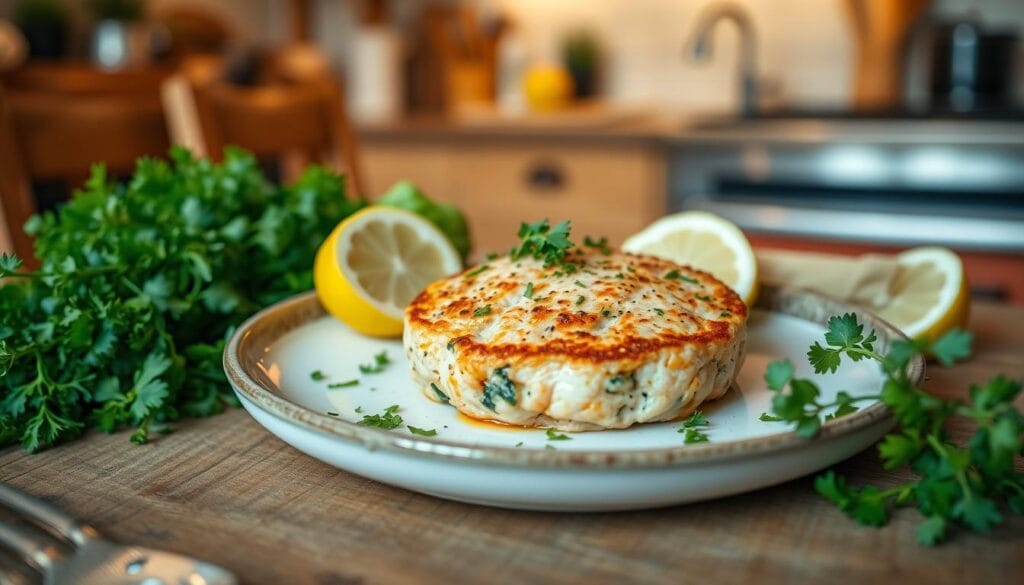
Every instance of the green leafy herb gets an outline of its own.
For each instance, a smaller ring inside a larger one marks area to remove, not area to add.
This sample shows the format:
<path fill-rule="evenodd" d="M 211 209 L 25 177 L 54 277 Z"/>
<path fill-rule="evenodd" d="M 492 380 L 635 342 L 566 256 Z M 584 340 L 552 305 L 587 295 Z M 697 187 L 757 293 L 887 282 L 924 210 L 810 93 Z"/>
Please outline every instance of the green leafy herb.
<path fill-rule="evenodd" d="M 602 310 L 601 313 L 602 317 L 607 318 L 609 318 L 612 314 L 610 310 Z"/>
<path fill-rule="evenodd" d="M 686 276 L 674 269 L 665 274 L 664 278 L 669 279 L 673 279 L 678 280 L 692 284 L 699 284 L 698 280 L 691 277 Z"/>
<path fill-rule="evenodd" d="M 620 272 L 614 275 L 614 278 L 619 279 L 624 279 L 624 274 Z"/>
<path fill-rule="evenodd" d="M 579 280 L 575 280 L 574 283 L 577 286 L 583 288 L 588 288 L 587 285 Z"/>
<path fill-rule="evenodd" d="M 364 411 L 363 410 L 362 406 L 357 406 L 354 410 L 355 413 L 360 414 Z"/>
<path fill-rule="evenodd" d="M 0 255 L 0 443 L 19 443 L 31 452 L 76 437 L 90 427 L 110 432 L 130 425 L 136 429 L 130 440 L 139 442 L 181 417 L 212 415 L 236 403 L 220 364 L 227 334 L 241 321 L 263 306 L 312 287 L 312 260 L 322 240 L 338 222 L 366 204 L 346 197 L 344 179 L 322 168 L 310 167 L 294 186 L 275 186 L 265 180 L 254 157 L 236 149 L 228 149 L 221 164 L 193 158 L 185 149 L 174 148 L 166 160 L 140 159 L 130 180 L 122 185 L 111 181 L 102 166 L 96 166 L 82 190 L 58 210 L 33 217 L 26 226 L 35 238 L 39 271 L 22 273 L 20 259 Z"/>
<path fill-rule="evenodd" d="M 466 277 L 472 277 L 476 276 L 489 269 L 491 267 L 487 264 L 483 264 L 475 269 L 465 274 Z"/>
<path fill-rule="evenodd" d="M 868 485 L 860 488 L 848 485 L 843 477 L 829 471 L 815 480 L 816 490 L 854 520 L 869 526 L 885 526 L 894 507 L 915 505 L 925 518 L 916 531 L 918 543 L 930 546 L 942 541 L 954 523 L 984 533 L 1003 520 L 1000 502 L 1016 513 L 1024 512 L 1024 475 L 1014 465 L 1024 446 L 1024 416 L 1012 404 L 1023 388 L 1021 382 L 1000 375 L 979 386 L 971 386 L 969 403 L 940 399 L 917 387 L 909 377 L 908 364 L 917 355 L 931 354 L 946 366 L 969 355 L 972 335 L 955 329 L 935 340 L 894 341 L 884 356 L 876 352 L 874 331 L 866 333 L 853 313 L 830 318 L 823 346 L 819 341 L 812 345 L 807 357 L 817 373 L 835 372 L 844 358 L 856 361 L 868 358 L 878 362 L 886 379 L 879 395 L 853 396 L 841 391 L 832 402 L 821 402 L 819 388 L 810 380 L 795 378 L 793 366 L 787 362 L 772 362 L 764 375 L 773 396 L 773 416 L 795 425 L 798 433 L 813 437 L 825 420 L 854 412 L 858 401 L 881 401 L 891 409 L 900 427 L 879 442 L 878 451 L 885 469 L 908 467 L 918 476 L 915 480 L 883 489 Z M 949 441 L 944 424 L 952 417 L 967 418 L 978 428 L 963 448 Z"/>
<path fill-rule="evenodd" d="M 585 300 L 585 296 L 581 295 L 577 297 L 575 304 L 578 305 L 582 304 Z"/>
<path fill-rule="evenodd" d="M 402 417 L 396 413 L 400 410 L 399 405 L 391 405 L 384 410 L 382 414 L 364 415 L 359 424 L 366 426 L 389 430 L 397 428 L 403 423 Z"/>
<path fill-rule="evenodd" d="M 545 219 L 532 224 L 522 223 L 517 236 L 521 239 L 520 245 L 510 250 L 510 259 L 517 260 L 527 256 L 544 261 L 544 267 L 555 265 L 575 271 L 576 265 L 566 261 L 566 253 L 575 245 L 569 240 L 570 222 L 566 220 L 559 223 L 553 227 L 549 227 L 548 220 Z"/>
<path fill-rule="evenodd" d="M 555 441 L 572 440 L 568 435 L 562 434 L 557 433 L 555 429 L 551 428 L 547 428 L 545 432 L 548 441 Z"/>
<path fill-rule="evenodd" d="M 328 389 L 337 389 L 356 386 L 360 383 L 358 379 L 352 379 L 346 381 L 328 384 Z"/>
<path fill-rule="evenodd" d="M 424 429 L 416 427 L 411 425 L 407 425 L 407 427 L 412 434 L 429 437 L 438 435 L 436 429 Z"/>
<path fill-rule="evenodd" d="M 612 254 L 612 250 L 608 245 L 608 237 L 602 237 L 599 239 L 593 239 L 589 236 L 585 236 L 584 241 L 584 246 L 596 249 L 603 255 L 607 256 Z"/>
<path fill-rule="evenodd" d="M 435 394 L 439 399 L 442 403 L 449 404 L 450 400 L 447 394 L 443 392 L 437 384 L 432 382 L 430 385 Z"/>
<path fill-rule="evenodd" d="M 517 401 L 516 387 L 507 374 L 508 366 L 504 366 L 494 370 L 492 374 L 485 383 L 481 403 L 490 410 L 496 411 L 496 398 L 502 399 L 509 404 L 515 405 Z"/>
<path fill-rule="evenodd" d="M 659 308 L 652 308 L 651 310 L 660 316 L 664 316 L 664 310 Z"/>
<path fill-rule="evenodd" d="M 694 428 L 709 425 L 709 421 L 701 410 L 697 410 L 682 423 L 683 428 Z"/>
<path fill-rule="evenodd" d="M 325 380 L 327 376 L 320 370 L 315 370 L 310 373 L 310 379 L 313 381 L 321 381 Z"/>
<path fill-rule="evenodd" d="M 488 304 L 473 311 L 473 317 L 481 317 L 490 314 L 492 310 L 491 305 Z"/>
<path fill-rule="evenodd" d="M 680 432 L 684 432 L 684 444 L 689 444 L 705 442 L 709 442 L 709 436 L 706 434 L 696 429 L 681 429 Z"/>
<path fill-rule="evenodd" d="M 499 254 L 492 252 L 491 253 L 487 253 L 485 257 L 487 261 L 492 261 L 498 258 Z"/>
<path fill-rule="evenodd" d="M 523 441 L 518 441 L 515 446 L 516 448 L 520 447 L 524 444 Z"/>
<path fill-rule="evenodd" d="M 772 415 L 766 412 L 762 412 L 760 416 L 759 415 L 759 420 L 763 422 L 780 422 L 784 420 L 780 417 Z"/>
<path fill-rule="evenodd" d="M 326 414 L 330 416 L 339 416 L 339 413 L 331 411 L 327 411 Z"/>
<path fill-rule="evenodd" d="M 706 295 L 701 295 L 699 294 L 694 296 L 699 300 L 706 302 L 710 302 L 711 301 L 711 297 Z"/>
<path fill-rule="evenodd" d="M 374 374 L 383 372 L 387 366 L 391 364 L 391 361 L 386 351 L 382 351 L 374 355 L 374 362 L 370 364 L 360 364 L 359 367 L 360 372 L 364 374 Z"/>
<path fill-rule="evenodd" d="M 523 297 L 531 300 L 534 291 L 533 282 L 528 282 L 523 293 Z"/>
<path fill-rule="evenodd" d="M 720 313 L 720 317 L 725 318 L 727 318 L 731 316 L 732 315 L 731 312 L 727 311 L 723 311 Z"/>

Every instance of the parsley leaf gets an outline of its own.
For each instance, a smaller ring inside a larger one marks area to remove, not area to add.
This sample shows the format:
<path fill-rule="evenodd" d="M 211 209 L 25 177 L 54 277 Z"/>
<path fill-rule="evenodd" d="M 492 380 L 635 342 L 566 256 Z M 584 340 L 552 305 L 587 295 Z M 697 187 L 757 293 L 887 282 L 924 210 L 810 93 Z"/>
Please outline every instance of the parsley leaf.
<path fill-rule="evenodd" d="M 572 440 L 568 435 L 562 434 L 557 433 L 555 429 L 551 428 L 546 428 L 546 437 L 548 441 L 553 441 Z"/>
<path fill-rule="evenodd" d="M 766 412 L 762 412 L 757 419 L 763 422 L 779 422 L 784 420 L 780 417 L 772 415 Z"/>
<path fill-rule="evenodd" d="M 411 425 L 407 425 L 407 427 L 412 434 L 429 437 L 438 435 L 436 429 L 424 429 L 416 427 Z"/>
<path fill-rule="evenodd" d="M 515 261 L 525 257 L 531 257 L 543 261 L 545 267 L 556 265 L 564 267 L 572 266 L 575 271 L 575 265 L 565 260 L 566 252 L 575 245 L 569 240 L 570 228 L 570 222 L 565 220 L 550 228 L 547 218 L 532 224 L 522 223 L 518 233 L 521 243 L 510 250 L 510 258 Z"/>
<path fill-rule="evenodd" d="M 682 422 L 683 428 L 692 428 L 702 426 L 706 426 L 710 423 L 701 410 L 697 410 L 689 417 Z"/>
<path fill-rule="evenodd" d="M 327 376 L 320 370 L 314 370 L 309 374 L 311 381 L 321 381 L 325 380 Z"/>
<path fill-rule="evenodd" d="M 596 249 L 603 255 L 608 256 L 612 254 L 612 250 L 608 245 L 608 237 L 602 237 L 599 239 L 593 239 L 589 236 L 585 236 L 584 241 L 584 246 Z"/>
<path fill-rule="evenodd" d="M 359 424 L 366 426 L 389 430 L 397 428 L 403 423 L 402 417 L 396 413 L 400 410 L 399 405 L 391 405 L 384 410 L 382 414 L 364 415 Z"/>
<path fill-rule="evenodd" d="M 489 269 L 491 267 L 486 263 L 481 265 L 475 269 L 465 274 L 466 277 L 472 277 L 476 276 Z"/>
<path fill-rule="evenodd" d="M 360 383 L 358 379 L 352 379 L 350 380 L 334 383 L 327 384 L 327 388 L 332 389 L 337 389 L 356 386 Z"/>
<path fill-rule="evenodd" d="M 685 432 L 684 439 L 684 444 L 688 444 L 708 442 L 710 437 L 706 434 L 696 429 L 681 429 L 680 432 Z"/>
<path fill-rule="evenodd" d="M 673 269 L 664 275 L 664 278 L 669 279 L 673 279 L 692 284 L 699 284 L 699 281 L 697 279 L 683 275 L 677 270 Z"/>
<path fill-rule="evenodd" d="M 530 299 L 532 298 L 534 290 L 533 283 L 529 282 L 526 286 L 523 293 L 523 297 Z"/>
<path fill-rule="evenodd" d="M 379 353 L 374 355 L 374 362 L 370 364 L 360 364 L 359 367 L 360 372 L 364 374 L 374 374 L 379 373 L 385 370 L 387 366 L 391 364 L 391 361 L 386 351 L 382 351 Z"/>
<path fill-rule="evenodd" d="M 490 314 L 492 310 L 491 305 L 488 304 L 473 311 L 473 317 L 481 317 Z"/>

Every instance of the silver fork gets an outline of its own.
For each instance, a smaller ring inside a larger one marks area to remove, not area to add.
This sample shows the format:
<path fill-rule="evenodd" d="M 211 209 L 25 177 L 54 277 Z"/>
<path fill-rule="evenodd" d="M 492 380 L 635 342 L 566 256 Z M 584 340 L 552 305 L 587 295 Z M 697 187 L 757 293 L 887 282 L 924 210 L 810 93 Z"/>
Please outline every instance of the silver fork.
<path fill-rule="evenodd" d="M 0 543 L 17 553 L 25 562 L 42 575 L 44 585 L 237 585 L 237 580 L 233 574 L 218 566 L 177 554 L 139 547 L 118 545 L 104 540 L 94 528 L 78 521 L 45 502 L 4 484 L 0 484 L 0 505 L 18 514 L 68 546 L 72 552 L 66 553 L 59 547 L 35 537 L 30 530 L 0 520 Z"/>

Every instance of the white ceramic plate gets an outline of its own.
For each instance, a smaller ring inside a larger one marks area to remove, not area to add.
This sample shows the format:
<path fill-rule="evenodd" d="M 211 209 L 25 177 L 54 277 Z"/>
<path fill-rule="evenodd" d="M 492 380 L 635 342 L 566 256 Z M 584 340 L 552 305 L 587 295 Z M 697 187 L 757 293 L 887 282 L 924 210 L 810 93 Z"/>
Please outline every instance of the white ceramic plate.
<path fill-rule="evenodd" d="M 722 399 L 702 408 L 710 420 L 710 442 L 684 446 L 679 423 L 655 423 L 622 430 L 569 434 L 569 440 L 549 440 L 544 431 L 497 427 L 463 418 L 453 408 L 426 399 L 412 383 L 400 342 L 363 337 L 325 314 L 313 294 L 301 295 L 260 312 L 239 328 L 225 352 L 225 369 L 242 404 L 261 425 L 294 447 L 329 464 L 380 481 L 445 498 L 504 507 L 545 510 L 612 510 L 655 507 L 730 495 L 786 481 L 821 469 L 857 453 L 879 439 L 893 424 L 885 406 L 872 403 L 856 413 L 826 423 L 818 437 L 808 440 L 789 432 L 785 424 L 759 421 L 759 416 L 770 409 L 770 394 L 761 378 L 768 361 L 788 357 L 797 367 L 798 376 L 813 376 L 805 356 L 809 344 L 822 338 L 824 321 L 832 314 L 852 311 L 877 332 L 882 349 L 900 333 L 874 316 L 809 293 L 766 289 L 749 320 L 747 356 L 734 388 Z M 841 389 L 856 395 L 877 392 L 883 380 L 876 363 L 844 363 L 836 375 L 819 377 L 825 400 Z M 357 424 L 364 414 L 378 414 L 391 405 L 399 405 L 404 424 L 391 432 Z M 375 354 L 385 350 L 393 363 L 380 374 L 360 374 L 359 363 L 372 363 Z M 412 434 L 406 425 L 437 430 L 433 438 Z M 328 384 L 358 379 L 358 386 L 330 389 Z M 923 376 L 923 360 L 911 364 L 914 377 Z M 311 374 L 319 370 L 326 378 L 314 381 Z"/>

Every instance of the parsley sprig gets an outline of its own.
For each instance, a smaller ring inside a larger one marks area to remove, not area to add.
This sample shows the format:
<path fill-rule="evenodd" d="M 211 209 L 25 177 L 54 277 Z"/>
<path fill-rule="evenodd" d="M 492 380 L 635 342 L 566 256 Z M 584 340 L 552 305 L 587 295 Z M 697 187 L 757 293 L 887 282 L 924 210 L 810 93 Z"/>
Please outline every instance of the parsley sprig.
<path fill-rule="evenodd" d="M 392 430 L 401 426 L 403 422 L 403 418 L 397 413 L 400 409 L 400 405 L 391 405 L 384 410 L 381 414 L 364 415 L 359 424 L 366 426 L 388 430 Z"/>
<path fill-rule="evenodd" d="M 391 362 L 391 361 L 386 350 L 374 355 L 374 362 L 369 364 L 358 364 L 359 371 L 363 374 L 375 374 L 383 372 Z"/>
<path fill-rule="evenodd" d="M 512 248 L 510 252 L 510 259 L 515 260 L 527 257 L 543 260 L 545 267 L 556 266 L 577 268 L 574 264 L 566 260 L 566 254 L 575 244 L 569 239 L 570 231 L 570 220 L 565 220 L 551 227 L 547 219 L 532 223 L 522 223 L 517 235 L 521 241 L 519 245 Z"/>
<path fill-rule="evenodd" d="M 917 387 L 909 377 L 908 364 L 917 355 L 930 355 L 946 366 L 969 356 L 972 334 L 955 329 L 935 340 L 894 341 L 885 356 L 876 351 L 874 331 L 866 334 L 853 313 L 830 318 L 824 344 L 814 343 L 807 355 L 816 373 L 835 373 L 844 357 L 854 361 L 871 358 L 879 363 L 886 380 L 879 395 L 857 396 L 839 392 L 835 401 L 822 402 L 816 383 L 795 377 L 793 365 L 787 361 L 769 363 L 764 379 L 773 393 L 772 416 L 794 425 L 799 434 L 813 437 L 821 427 L 821 415 L 837 417 L 856 410 L 855 402 L 880 401 L 891 409 L 900 427 L 881 441 L 877 447 L 885 469 L 908 467 L 918 476 L 915 480 L 883 489 L 870 485 L 856 488 L 831 470 L 815 479 L 815 489 L 855 521 L 874 527 L 887 524 L 893 507 L 915 505 L 926 519 L 917 528 L 917 542 L 931 546 L 945 539 L 951 526 L 960 525 L 984 533 L 1003 520 L 1000 501 L 1016 514 L 1024 513 L 1024 476 L 1015 466 L 1015 460 L 1024 450 L 1024 416 L 1012 404 L 1023 388 L 1021 382 L 998 375 L 981 385 L 971 386 L 968 403 L 938 398 Z M 968 418 L 978 429 L 963 447 L 950 441 L 944 425 L 953 417 Z"/>

